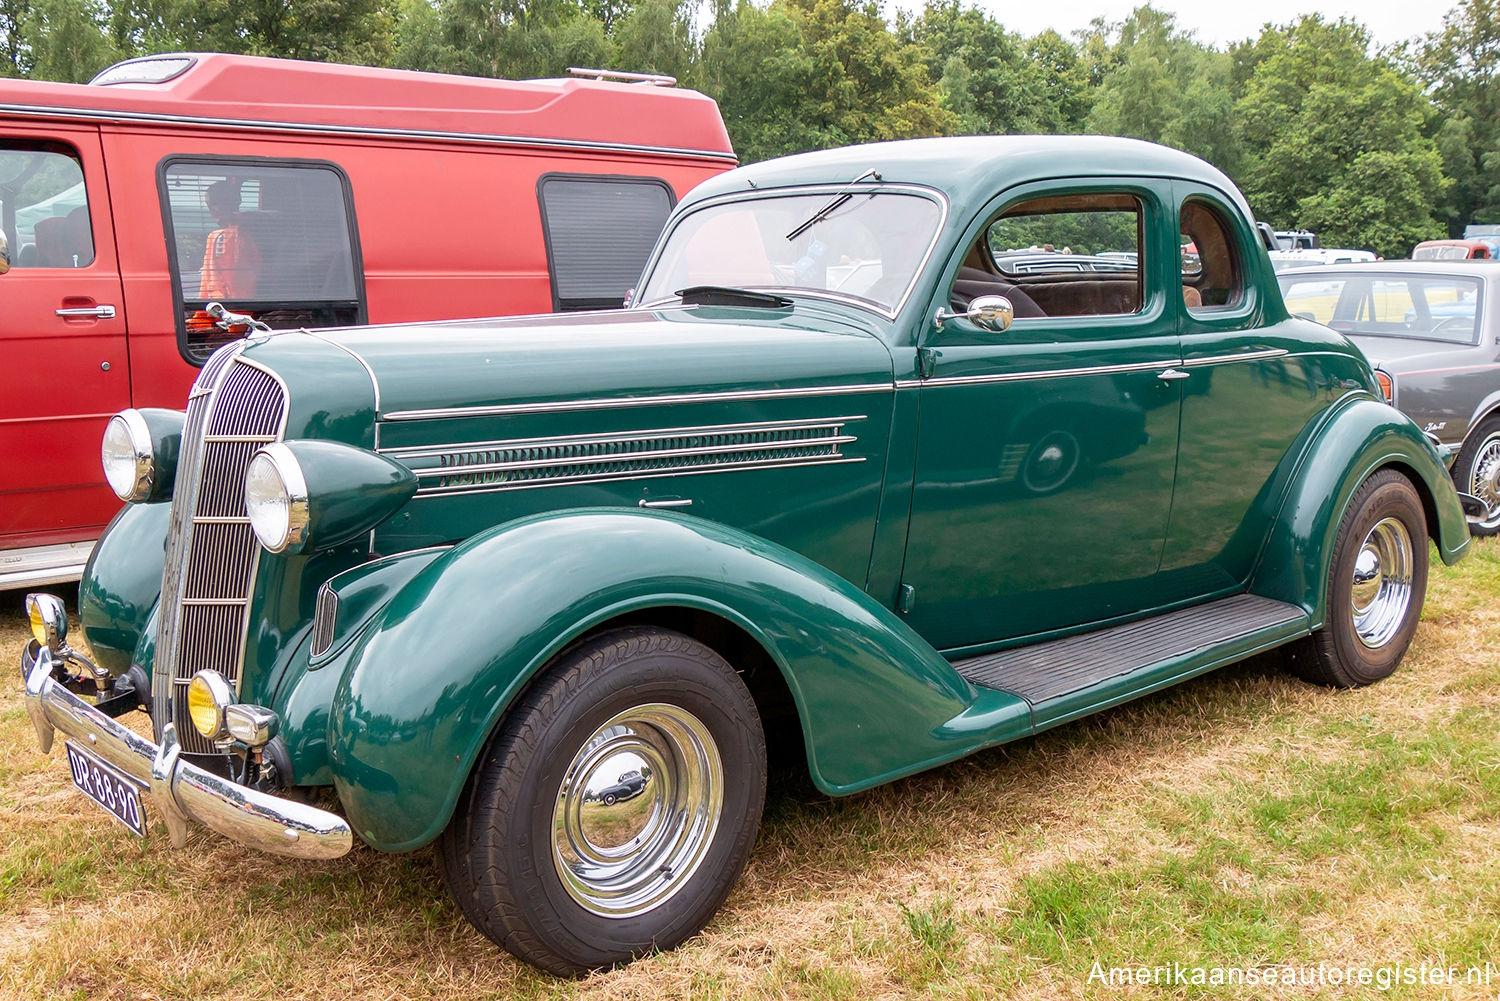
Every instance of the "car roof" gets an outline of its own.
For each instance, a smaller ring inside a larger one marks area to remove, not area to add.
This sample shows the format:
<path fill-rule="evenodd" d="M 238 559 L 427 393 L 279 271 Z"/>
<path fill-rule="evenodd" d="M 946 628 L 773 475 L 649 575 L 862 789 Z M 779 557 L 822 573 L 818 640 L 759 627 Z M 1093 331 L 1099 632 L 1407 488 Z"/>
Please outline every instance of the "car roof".
<path fill-rule="evenodd" d="M 879 172 L 881 184 L 910 183 L 945 191 L 951 202 L 960 205 L 987 199 L 1004 188 L 1021 183 L 1065 177 L 1124 176 L 1169 177 L 1197 181 L 1225 192 L 1248 220 L 1252 218 L 1248 205 L 1227 176 L 1201 159 L 1170 147 L 1122 137 L 1011 135 L 942 137 L 856 145 L 789 156 L 746 166 L 698 185 L 684 203 L 745 190 L 847 182 L 872 169 Z"/>
<path fill-rule="evenodd" d="M 1399 260 L 1342 263 L 1299 268 L 1278 273 L 1278 277 L 1301 280 L 1313 276 L 1340 276 L 1361 273 L 1391 273 L 1438 276 L 1478 276 L 1487 281 L 1500 281 L 1500 260 Z"/>

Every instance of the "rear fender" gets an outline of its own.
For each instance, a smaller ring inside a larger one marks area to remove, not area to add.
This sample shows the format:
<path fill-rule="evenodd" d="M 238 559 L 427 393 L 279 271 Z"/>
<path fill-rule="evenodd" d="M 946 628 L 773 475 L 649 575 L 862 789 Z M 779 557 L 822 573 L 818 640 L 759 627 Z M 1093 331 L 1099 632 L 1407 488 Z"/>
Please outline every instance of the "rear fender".
<path fill-rule="evenodd" d="M 1471 539 L 1453 484 L 1432 444 L 1411 420 L 1387 405 L 1365 397 L 1355 397 L 1331 414 L 1306 452 L 1278 514 L 1252 580 L 1251 592 L 1298 605 L 1309 612 L 1312 629 L 1321 628 L 1326 620 L 1326 582 L 1338 527 L 1356 490 L 1373 472 L 1389 466 L 1407 475 L 1423 499 L 1430 534 L 1444 563 L 1452 565 L 1465 555 Z"/>
<path fill-rule="evenodd" d="M 975 691 L 925 641 L 863 591 L 796 553 L 722 525 L 667 513 L 613 508 L 552 513 L 509 523 L 456 546 L 431 562 L 388 602 L 346 653 L 329 715 L 330 757 L 334 781 L 356 831 L 378 849 L 409 850 L 436 838 L 450 818 L 469 771 L 505 711 L 529 680 L 577 637 L 618 616 L 654 607 L 699 609 L 721 616 L 752 636 L 779 667 L 797 705 L 812 778 L 827 793 L 851 792 L 973 749 L 962 733 L 942 726 L 972 704 Z"/>

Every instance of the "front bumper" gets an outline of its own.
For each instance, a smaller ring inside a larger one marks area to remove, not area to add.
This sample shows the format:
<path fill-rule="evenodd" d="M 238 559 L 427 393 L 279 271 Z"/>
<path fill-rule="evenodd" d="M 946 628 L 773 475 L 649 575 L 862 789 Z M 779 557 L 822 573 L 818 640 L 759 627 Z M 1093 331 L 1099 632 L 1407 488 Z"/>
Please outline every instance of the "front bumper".
<path fill-rule="evenodd" d="M 181 759 L 173 724 L 166 724 L 160 746 L 135 733 L 73 694 L 54 677 L 55 661 L 51 652 L 33 639 L 22 653 L 21 668 L 25 683 L 25 700 L 42 752 L 50 752 L 55 732 L 59 730 L 145 786 L 167 825 L 173 847 L 185 846 L 189 822 L 198 822 L 235 841 L 267 852 L 309 859 L 337 858 L 349 852 L 354 841 L 348 822 L 336 814 L 234 783 Z"/>

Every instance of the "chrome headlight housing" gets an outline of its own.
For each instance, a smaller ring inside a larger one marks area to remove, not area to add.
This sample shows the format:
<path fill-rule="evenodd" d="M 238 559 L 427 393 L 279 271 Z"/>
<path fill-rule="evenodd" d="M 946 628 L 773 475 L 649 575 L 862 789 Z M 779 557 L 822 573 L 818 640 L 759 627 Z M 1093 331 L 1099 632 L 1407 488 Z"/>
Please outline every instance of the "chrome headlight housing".
<path fill-rule="evenodd" d="M 251 526 L 262 546 L 272 553 L 306 553 L 339 545 L 366 533 L 396 512 L 416 493 L 416 475 L 397 462 L 366 449 L 344 443 L 316 440 L 294 440 L 266 445 L 254 454 L 246 470 L 245 503 Z"/>
<path fill-rule="evenodd" d="M 247 468 L 245 482 L 245 505 L 252 529 L 263 547 L 274 553 L 299 549 L 305 540 L 310 517 L 308 488 L 301 466 L 293 452 L 283 443 L 273 443 L 262 448 L 253 456 Z"/>
<path fill-rule="evenodd" d="M 107 482 L 120 499 L 127 502 L 160 501 L 170 497 L 181 433 L 185 418 L 184 412 L 153 408 L 143 409 L 132 408 L 117 413 L 108 422 L 101 443 L 101 461 Z"/>
<path fill-rule="evenodd" d="M 154 478 L 154 450 L 150 432 L 140 412 L 134 409 L 128 409 L 113 416 L 108 423 L 101 444 L 101 459 L 105 476 L 111 488 L 121 500 L 129 502 L 143 501 L 150 495 Z"/>
<path fill-rule="evenodd" d="M 225 712 L 236 701 L 233 687 L 223 675 L 213 670 L 203 670 L 196 673 L 189 683 L 186 701 L 190 722 L 197 731 L 209 740 L 219 741 L 228 737 Z"/>

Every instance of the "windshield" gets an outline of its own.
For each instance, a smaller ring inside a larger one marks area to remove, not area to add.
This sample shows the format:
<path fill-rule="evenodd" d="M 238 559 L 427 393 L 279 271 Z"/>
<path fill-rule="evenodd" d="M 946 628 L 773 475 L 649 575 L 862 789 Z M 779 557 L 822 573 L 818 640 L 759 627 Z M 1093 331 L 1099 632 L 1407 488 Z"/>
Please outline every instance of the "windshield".
<path fill-rule="evenodd" d="M 1473 278 L 1443 276 L 1362 274 L 1351 276 L 1306 276 L 1290 273 L 1278 276 L 1287 306 L 1293 314 L 1325 324 L 1336 330 L 1354 335 L 1408 338 L 1458 344 L 1477 344 L 1479 281 Z"/>
<path fill-rule="evenodd" d="M 831 199 L 829 192 L 751 198 L 711 206 L 689 213 L 674 226 L 636 301 L 644 305 L 670 300 L 684 289 L 704 285 L 789 292 L 814 292 L 856 299 L 893 313 L 904 299 L 935 239 L 944 213 L 938 202 L 922 195 L 887 190 L 853 192 L 846 201 Z"/>

